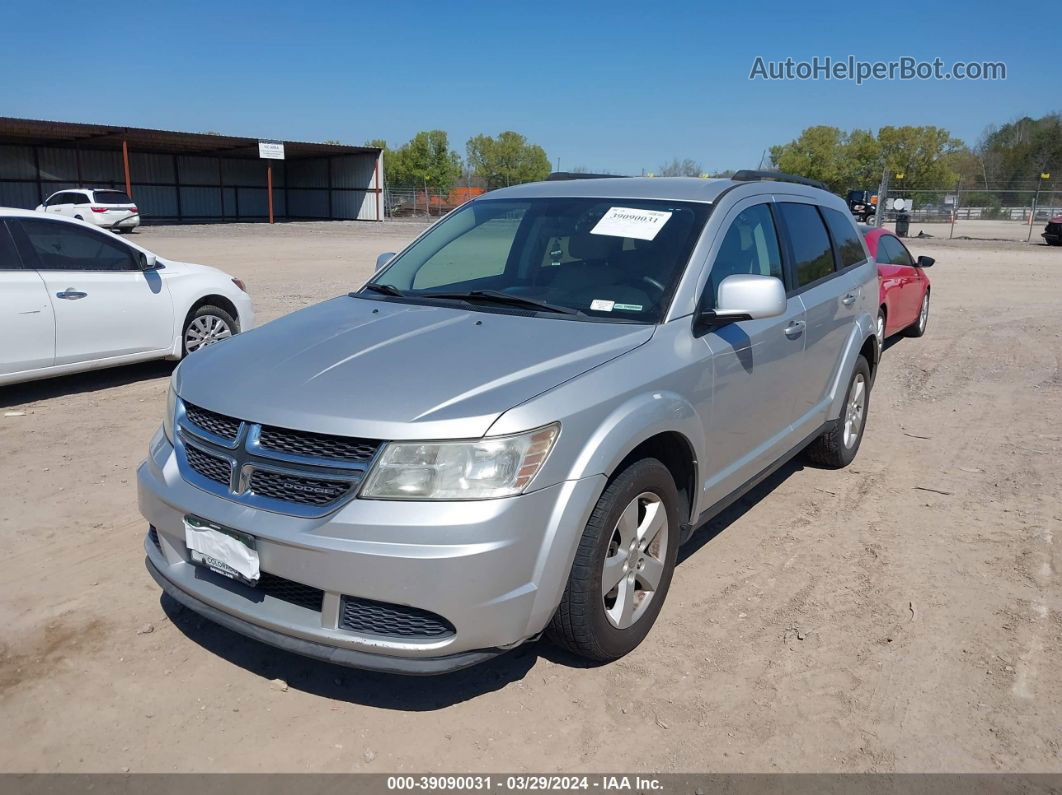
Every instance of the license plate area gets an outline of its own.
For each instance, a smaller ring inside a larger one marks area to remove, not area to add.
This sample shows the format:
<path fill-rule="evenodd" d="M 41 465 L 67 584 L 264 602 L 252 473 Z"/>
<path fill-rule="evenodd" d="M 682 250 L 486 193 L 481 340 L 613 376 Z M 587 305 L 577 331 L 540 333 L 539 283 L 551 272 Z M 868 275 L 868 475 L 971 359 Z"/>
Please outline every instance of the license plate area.
<path fill-rule="evenodd" d="M 218 574 L 250 586 L 255 586 L 260 578 L 259 560 L 255 538 L 249 534 L 188 514 L 184 518 L 185 538 L 191 562 Z"/>

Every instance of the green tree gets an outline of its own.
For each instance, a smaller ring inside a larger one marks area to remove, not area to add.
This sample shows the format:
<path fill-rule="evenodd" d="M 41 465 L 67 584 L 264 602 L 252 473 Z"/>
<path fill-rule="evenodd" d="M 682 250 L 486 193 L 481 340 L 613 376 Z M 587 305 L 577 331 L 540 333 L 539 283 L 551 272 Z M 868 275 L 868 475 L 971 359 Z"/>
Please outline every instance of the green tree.
<path fill-rule="evenodd" d="M 420 131 L 407 143 L 396 149 L 390 149 L 382 138 L 368 141 L 366 145 L 383 148 L 385 181 L 391 186 L 425 188 L 444 193 L 449 191 L 461 175 L 461 161 L 459 156 L 449 148 L 447 132 L 440 130 Z"/>
<path fill-rule="evenodd" d="M 545 179 L 551 171 L 550 162 L 543 148 L 529 143 L 524 136 L 512 131 L 504 131 L 495 138 L 487 135 L 478 135 L 468 140 L 466 147 L 469 165 L 476 176 L 484 180 L 489 189 Z"/>
<path fill-rule="evenodd" d="M 886 126 L 879 129 L 878 140 L 881 151 L 882 165 L 894 174 L 903 173 L 902 188 L 915 190 L 922 189 L 947 188 L 955 184 L 958 175 L 952 167 L 953 155 L 965 148 L 962 141 L 953 137 L 944 129 L 932 126 L 914 127 L 910 126 L 896 127 Z"/>
<path fill-rule="evenodd" d="M 770 147 L 771 161 L 779 170 L 823 181 L 834 192 L 843 193 L 851 189 L 876 187 L 885 169 L 904 174 L 902 186 L 908 189 L 943 188 L 953 185 L 957 176 L 954 158 L 965 149 L 962 142 L 939 127 L 882 127 L 876 136 L 868 130 L 857 130 L 847 133 L 835 127 L 817 126 L 805 129 L 797 139 L 786 144 Z"/>
<path fill-rule="evenodd" d="M 994 188 L 1015 190 L 1034 189 L 1038 185 L 1041 173 L 1051 173 L 1051 180 L 1044 185 L 1049 190 L 1058 190 L 1062 184 L 1062 115 L 1053 113 L 1037 119 L 1025 117 L 998 127 L 990 127 L 974 152 L 980 167 L 980 175 L 974 174 L 974 184 Z"/>

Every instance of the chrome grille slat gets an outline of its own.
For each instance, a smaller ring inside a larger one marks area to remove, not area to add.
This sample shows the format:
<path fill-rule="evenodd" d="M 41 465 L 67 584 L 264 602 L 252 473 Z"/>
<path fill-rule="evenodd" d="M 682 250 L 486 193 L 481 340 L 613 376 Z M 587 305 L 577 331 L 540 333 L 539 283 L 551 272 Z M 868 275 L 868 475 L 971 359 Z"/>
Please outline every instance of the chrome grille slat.
<path fill-rule="evenodd" d="M 354 496 L 382 443 L 378 441 L 290 430 L 272 426 L 265 426 L 220 414 L 179 400 L 176 417 L 176 447 L 182 476 L 195 486 L 228 499 L 273 511 L 308 517 L 321 516 L 335 509 Z"/>

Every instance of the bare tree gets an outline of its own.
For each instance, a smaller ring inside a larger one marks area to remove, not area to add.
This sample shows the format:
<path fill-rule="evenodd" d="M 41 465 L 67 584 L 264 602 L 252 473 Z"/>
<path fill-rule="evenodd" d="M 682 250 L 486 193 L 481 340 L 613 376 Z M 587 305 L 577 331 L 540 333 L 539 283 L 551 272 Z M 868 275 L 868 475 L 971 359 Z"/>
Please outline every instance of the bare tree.
<path fill-rule="evenodd" d="M 677 157 L 670 162 L 661 166 L 659 170 L 658 176 L 665 177 L 676 177 L 680 176 L 693 177 L 699 177 L 703 172 L 701 164 L 691 159 L 687 158 L 680 161 Z"/>

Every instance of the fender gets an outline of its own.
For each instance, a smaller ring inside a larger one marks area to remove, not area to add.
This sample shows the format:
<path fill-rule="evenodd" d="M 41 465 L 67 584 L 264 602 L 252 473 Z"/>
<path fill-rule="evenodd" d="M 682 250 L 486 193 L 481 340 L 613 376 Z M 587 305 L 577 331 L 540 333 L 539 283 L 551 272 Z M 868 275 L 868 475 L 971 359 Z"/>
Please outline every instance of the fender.
<path fill-rule="evenodd" d="M 699 416 L 689 402 L 674 392 L 661 390 L 633 397 L 618 406 L 608 414 L 589 436 L 566 479 L 579 479 L 596 475 L 610 476 L 629 453 L 648 439 L 662 433 L 674 432 L 684 437 L 693 452 L 695 477 L 693 482 L 698 484 L 697 465 L 703 458 L 703 425 Z M 699 495 L 691 495 L 695 502 Z"/>
<path fill-rule="evenodd" d="M 661 433 L 673 432 L 683 436 L 693 452 L 695 494 L 691 495 L 691 515 L 684 518 L 687 524 L 699 513 L 702 494 L 699 483 L 698 464 L 703 454 L 703 434 L 698 416 L 690 404 L 674 392 L 660 390 L 635 396 L 614 407 L 587 436 L 575 433 L 568 437 L 579 436 L 581 450 L 563 478 L 564 497 L 557 502 L 536 561 L 534 580 L 538 586 L 528 630 L 532 634 L 541 630 L 553 615 L 560 600 L 586 523 L 607 485 L 609 477 L 631 451 L 650 438 Z M 555 476 L 541 482 L 552 485 Z"/>

